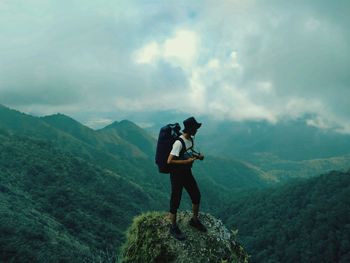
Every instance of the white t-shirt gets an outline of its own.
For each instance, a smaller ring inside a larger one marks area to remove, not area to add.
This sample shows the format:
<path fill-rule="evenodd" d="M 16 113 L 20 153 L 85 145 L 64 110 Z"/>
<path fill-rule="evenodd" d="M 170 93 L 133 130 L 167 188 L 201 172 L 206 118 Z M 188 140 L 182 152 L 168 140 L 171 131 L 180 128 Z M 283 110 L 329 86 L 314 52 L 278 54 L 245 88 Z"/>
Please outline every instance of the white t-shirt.
<path fill-rule="evenodd" d="M 180 153 L 182 149 L 182 143 L 178 140 L 177 139 L 174 143 L 171 151 L 170 154 L 174 156 L 179 157 Z M 187 139 L 182 135 L 179 137 L 182 138 L 185 144 L 187 150 L 193 146 L 191 140 Z"/>

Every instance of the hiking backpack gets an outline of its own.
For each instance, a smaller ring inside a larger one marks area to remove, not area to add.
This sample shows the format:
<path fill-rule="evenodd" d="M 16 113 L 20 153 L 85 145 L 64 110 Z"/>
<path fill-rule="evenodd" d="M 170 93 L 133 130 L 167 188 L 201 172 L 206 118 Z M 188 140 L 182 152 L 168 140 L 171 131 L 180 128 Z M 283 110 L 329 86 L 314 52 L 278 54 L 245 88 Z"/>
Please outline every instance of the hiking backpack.
<path fill-rule="evenodd" d="M 181 130 L 180 124 L 176 123 L 174 124 L 169 124 L 161 128 L 159 133 L 156 151 L 155 161 L 158 167 L 159 172 L 162 173 L 170 173 L 170 166 L 167 162 L 168 157 L 172 149 L 172 147 L 175 141 L 179 139 L 182 144 L 182 148 L 186 150 L 185 144 L 183 140 L 178 137 L 181 135 L 180 128 Z"/>

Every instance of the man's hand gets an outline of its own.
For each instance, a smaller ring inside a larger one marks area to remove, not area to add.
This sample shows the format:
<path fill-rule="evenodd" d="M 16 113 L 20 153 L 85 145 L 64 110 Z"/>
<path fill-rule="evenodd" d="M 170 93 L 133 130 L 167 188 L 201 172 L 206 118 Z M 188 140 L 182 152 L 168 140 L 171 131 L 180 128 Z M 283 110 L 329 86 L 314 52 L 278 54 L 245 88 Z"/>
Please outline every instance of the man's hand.
<path fill-rule="evenodd" d="M 193 157 L 197 159 L 202 161 L 203 159 L 204 161 L 204 155 L 203 155 L 199 153 L 200 154 L 193 154 Z"/>
<path fill-rule="evenodd" d="M 204 155 L 202 155 L 200 154 L 197 158 L 202 161 L 203 159 L 204 161 Z"/>
<path fill-rule="evenodd" d="M 186 160 L 186 164 L 190 164 L 194 162 L 197 158 L 196 157 L 192 157 L 187 159 Z"/>

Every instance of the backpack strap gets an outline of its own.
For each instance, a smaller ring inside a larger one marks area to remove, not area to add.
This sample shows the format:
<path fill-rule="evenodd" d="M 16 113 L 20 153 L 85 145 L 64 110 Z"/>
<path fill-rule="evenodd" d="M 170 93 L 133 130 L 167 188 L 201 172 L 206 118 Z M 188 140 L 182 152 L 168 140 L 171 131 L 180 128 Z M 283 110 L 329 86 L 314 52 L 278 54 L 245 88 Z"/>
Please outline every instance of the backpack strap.
<path fill-rule="evenodd" d="M 191 140 L 192 145 L 191 147 L 187 149 L 184 141 L 181 137 L 178 137 L 177 140 L 179 140 L 181 142 L 182 146 L 182 148 L 179 154 L 179 157 L 183 156 L 188 150 L 193 149 L 194 145 L 194 142 L 191 136 L 190 138 L 190 142 Z"/>

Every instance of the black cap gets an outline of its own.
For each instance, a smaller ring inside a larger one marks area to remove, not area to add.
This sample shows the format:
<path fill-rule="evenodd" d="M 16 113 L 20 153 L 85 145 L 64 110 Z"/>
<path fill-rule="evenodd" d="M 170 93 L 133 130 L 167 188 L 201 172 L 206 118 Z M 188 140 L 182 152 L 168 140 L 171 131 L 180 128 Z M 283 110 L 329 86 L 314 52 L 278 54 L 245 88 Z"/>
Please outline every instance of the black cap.
<path fill-rule="evenodd" d="M 200 128 L 202 124 L 203 123 L 198 123 L 194 117 L 191 117 L 183 121 L 184 127 L 184 128 L 183 132 L 187 132 L 194 131 Z"/>

